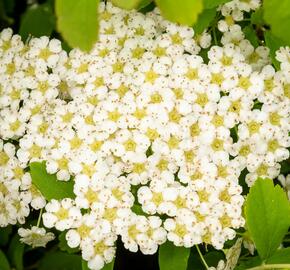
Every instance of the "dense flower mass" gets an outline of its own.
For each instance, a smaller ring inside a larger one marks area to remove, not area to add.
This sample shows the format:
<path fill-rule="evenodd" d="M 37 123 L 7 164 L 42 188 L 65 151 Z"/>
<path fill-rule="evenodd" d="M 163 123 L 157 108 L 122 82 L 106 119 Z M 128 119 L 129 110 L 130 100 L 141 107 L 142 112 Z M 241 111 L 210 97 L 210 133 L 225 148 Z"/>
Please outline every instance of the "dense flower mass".
<path fill-rule="evenodd" d="M 254 48 L 244 35 L 238 23 L 243 19 L 243 13 L 257 8 L 260 4 L 258 0 L 244 1 L 234 0 L 220 7 L 222 18 L 217 25 L 222 34 L 221 46 L 211 45 L 211 36 L 206 32 L 196 37 L 192 28 L 177 25 L 163 19 L 157 9 L 145 14 L 134 11 L 124 11 L 109 4 L 100 4 L 100 31 L 99 40 L 89 54 L 74 48 L 68 55 L 62 48 L 60 41 L 46 37 L 32 38 L 25 43 L 9 29 L 5 29 L 0 36 L 0 226 L 24 222 L 30 211 L 30 206 L 35 209 L 46 208 L 42 218 L 45 227 L 65 231 L 68 245 L 73 248 L 79 247 L 90 269 L 100 269 L 114 258 L 116 238 L 120 236 L 126 248 L 135 253 L 139 248 L 144 254 L 153 254 L 167 239 L 177 246 L 189 247 L 203 242 L 221 250 L 225 241 L 235 237 L 235 229 L 243 226 L 242 207 L 244 200 L 239 180 L 241 172 L 246 173 L 246 182 L 250 187 L 258 176 L 276 178 L 280 171 L 280 162 L 289 157 L 289 132 L 290 48 L 281 48 L 277 53 L 277 60 L 281 62 L 281 70 L 275 71 L 269 60 L 269 49 L 263 46 Z M 47 201 L 32 183 L 28 167 L 29 163 L 46 161 L 46 169 L 49 174 L 56 174 L 59 181 L 67 181 L 73 178 L 75 198 Z M 36 245 L 29 231 L 22 230 L 20 235 Z M 208 47 L 208 62 L 198 54 Z M 31 233 L 46 234 L 33 227 Z"/>

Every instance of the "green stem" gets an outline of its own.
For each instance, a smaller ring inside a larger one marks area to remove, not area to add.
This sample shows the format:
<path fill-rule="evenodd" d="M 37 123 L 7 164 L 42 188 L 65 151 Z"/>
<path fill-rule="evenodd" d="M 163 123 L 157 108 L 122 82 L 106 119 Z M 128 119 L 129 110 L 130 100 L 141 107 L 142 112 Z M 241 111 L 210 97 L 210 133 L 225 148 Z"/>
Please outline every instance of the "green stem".
<path fill-rule="evenodd" d="M 206 262 L 200 250 L 198 245 L 195 245 L 196 248 L 198 252 L 202 262 L 207 270 L 208 268 L 209 270 L 209 267 Z"/>
<path fill-rule="evenodd" d="M 257 270 L 272 269 L 290 269 L 290 264 L 264 264 L 266 265 L 262 265 L 255 267 L 247 269 L 249 270 Z"/>
<path fill-rule="evenodd" d="M 217 45 L 218 45 L 216 33 L 216 28 L 213 28 L 213 32 L 212 30 L 213 34 L 214 44 Z"/>
<path fill-rule="evenodd" d="M 38 228 L 40 224 L 43 211 L 43 208 L 41 208 L 38 219 L 36 227 L 37 226 Z"/>

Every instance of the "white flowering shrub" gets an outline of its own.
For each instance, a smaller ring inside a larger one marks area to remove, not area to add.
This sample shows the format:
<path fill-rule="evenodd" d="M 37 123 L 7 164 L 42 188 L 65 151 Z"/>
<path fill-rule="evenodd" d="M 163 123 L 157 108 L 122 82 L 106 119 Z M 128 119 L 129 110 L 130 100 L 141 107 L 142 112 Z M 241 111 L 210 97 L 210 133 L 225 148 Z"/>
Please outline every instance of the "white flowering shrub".
<path fill-rule="evenodd" d="M 70 253 L 62 257 L 60 252 L 47 254 L 34 268 L 34 262 L 25 269 L 113 269 L 117 241 L 129 251 L 150 255 L 159 252 L 159 266 L 161 270 L 180 269 L 252 269 L 290 268 L 289 227 L 290 223 L 289 182 L 290 49 L 275 38 L 275 23 L 269 33 L 263 25 L 272 24 L 265 8 L 265 19 L 261 15 L 261 0 L 207 1 L 156 1 L 156 5 L 142 2 L 141 11 L 137 11 L 140 1 L 126 1 L 100 2 L 97 10 L 97 1 L 56 1 L 55 5 L 58 29 L 69 45 L 80 48 L 69 49 L 59 39 L 36 33 L 24 40 L 10 28 L 3 29 L 0 36 L 0 224 L 4 248 L 9 244 L 11 224 L 19 232 L 11 240 L 8 258 L 0 251 L 0 269 L 23 269 L 22 265 L 12 251 L 22 249 L 26 243 L 34 248 L 49 245 Z M 46 3 L 31 8 L 22 21 L 20 32 L 25 38 L 29 32 L 25 27 L 39 13 L 54 14 Z M 59 266 L 44 266 L 50 260 L 63 263 Z M 64 265 L 62 258 L 73 261 L 73 266 Z M 84 9 L 88 12 L 82 16 L 72 17 Z M 275 41 L 278 45 L 276 55 L 271 44 Z M 44 31 L 53 31 L 49 25 Z M 91 25 L 96 28 L 85 29 Z"/>

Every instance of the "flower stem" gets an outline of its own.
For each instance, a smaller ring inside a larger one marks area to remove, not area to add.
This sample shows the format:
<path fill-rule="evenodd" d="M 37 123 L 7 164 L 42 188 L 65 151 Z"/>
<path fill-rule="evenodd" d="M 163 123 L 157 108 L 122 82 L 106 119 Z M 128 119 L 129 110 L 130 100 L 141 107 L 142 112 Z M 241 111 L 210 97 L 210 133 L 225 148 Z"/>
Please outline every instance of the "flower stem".
<path fill-rule="evenodd" d="M 37 225 L 35 226 L 39 227 L 40 224 L 43 211 L 43 208 L 41 208 L 37 222 Z"/>
<path fill-rule="evenodd" d="M 206 262 L 200 250 L 198 245 L 195 245 L 196 248 L 198 252 L 202 262 L 207 270 L 208 268 L 209 270 L 209 267 Z"/>

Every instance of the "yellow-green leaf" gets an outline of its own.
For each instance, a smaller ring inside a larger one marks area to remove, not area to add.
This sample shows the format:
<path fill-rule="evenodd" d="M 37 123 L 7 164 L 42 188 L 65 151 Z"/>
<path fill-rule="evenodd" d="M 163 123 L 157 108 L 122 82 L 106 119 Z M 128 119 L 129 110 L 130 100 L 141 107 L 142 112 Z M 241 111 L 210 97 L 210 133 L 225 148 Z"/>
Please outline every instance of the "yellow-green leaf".
<path fill-rule="evenodd" d="M 77 47 L 85 51 L 89 51 L 97 40 L 98 36 L 98 8 L 99 0 L 55 0 L 55 10 L 57 17 L 57 28 L 69 45 L 71 47 Z"/>
<path fill-rule="evenodd" d="M 72 180 L 68 181 L 61 181 L 57 180 L 56 175 L 52 175 L 47 173 L 46 170 L 45 163 L 34 162 L 30 164 L 30 173 L 32 178 L 32 182 L 39 190 L 44 197 L 48 200 L 55 199 L 60 200 L 58 199 L 69 198 L 74 198 L 75 196 L 73 192 L 73 184 L 74 184 Z"/>
<path fill-rule="evenodd" d="M 184 0 L 180 1 L 172 0 L 157 0 L 155 1 L 160 10 L 162 15 L 167 19 L 173 22 L 180 23 L 180 24 L 192 26 L 196 21 L 203 8 L 203 4 L 202 0 Z"/>
<path fill-rule="evenodd" d="M 290 43 L 290 34 L 289 30 L 290 20 L 290 1 L 288 0 L 264 0 L 263 3 L 263 7 L 264 11 L 263 13 L 264 19 L 270 26 L 271 32 L 277 37 L 285 42 L 289 45 Z"/>
<path fill-rule="evenodd" d="M 187 268 L 188 259 L 190 254 L 190 248 L 180 247 L 175 246 L 172 242 L 167 241 L 167 242 L 160 246 L 159 251 L 159 264 L 160 270 L 186 270 Z"/>
<path fill-rule="evenodd" d="M 271 257 L 275 252 L 281 243 L 284 236 L 290 225 L 290 205 L 285 193 L 279 185 L 274 186 L 273 181 L 269 179 L 258 179 L 251 188 L 246 201 L 245 216 L 246 214 L 246 224 L 250 234 L 256 246 L 258 253 L 262 260 L 265 260 Z"/>
<path fill-rule="evenodd" d="M 138 6 L 142 0 L 112 0 L 112 2 L 115 6 L 128 10 L 130 10 L 138 7 Z"/>

